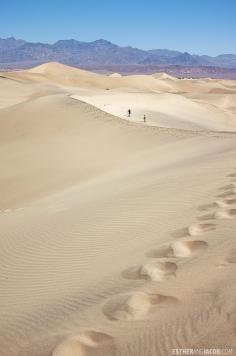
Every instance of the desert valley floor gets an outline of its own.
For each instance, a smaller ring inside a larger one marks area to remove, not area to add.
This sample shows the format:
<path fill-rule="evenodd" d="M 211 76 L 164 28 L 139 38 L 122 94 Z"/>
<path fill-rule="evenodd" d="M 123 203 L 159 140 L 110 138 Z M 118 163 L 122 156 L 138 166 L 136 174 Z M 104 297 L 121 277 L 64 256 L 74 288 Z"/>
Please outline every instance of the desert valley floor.
<path fill-rule="evenodd" d="M 108 76 L 84 71 L 55 63 L 49 63 L 26 71 L 2 72 L 0 76 L 0 329 L 0 356 L 167 356 L 178 348 L 233 348 L 232 355 L 236 354 L 236 82 L 227 80 L 197 79 L 178 79 L 164 74 L 125 76 L 115 74 Z M 126 117 L 130 107 L 131 118 Z M 145 114 L 148 122 L 142 122 Z"/>

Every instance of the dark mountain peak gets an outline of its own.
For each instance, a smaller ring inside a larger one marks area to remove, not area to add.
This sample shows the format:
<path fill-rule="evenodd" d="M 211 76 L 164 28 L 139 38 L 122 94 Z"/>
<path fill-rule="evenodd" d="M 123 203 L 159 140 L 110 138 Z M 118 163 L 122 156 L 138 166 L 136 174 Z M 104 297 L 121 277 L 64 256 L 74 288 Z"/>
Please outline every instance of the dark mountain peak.
<path fill-rule="evenodd" d="M 190 58 L 191 57 L 190 53 L 186 52 L 183 53 L 179 55 L 183 56 L 181 57 Z"/>
<path fill-rule="evenodd" d="M 85 42 L 81 42 L 74 39 L 67 39 L 65 40 L 60 40 L 56 42 L 52 45 L 53 48 L 58 49 L 76 49 L 82 45 L 83 45 L 87 44 Z"/>
<path fill-rule="evenodd" d="M 109 41 L 103 39 L 99 39 L 91 42 L 89 43 L 96 46 L 105 47 L 118 47 L 118 46 Z"/>
<path fill-rule="evenodd" d="M 215 57 L 216 58 L 236 58 L 236 55 L 234 54 L 222 54 Z"/>
<path fill-rule="evenodd" d="M 149 53 L 153 55 L 160 56 L 164 58 L 169 58 L 176 57 L 176 56 L 181 54 L 181 52 L 180 51 L 164 49 L 155 49 L 151 50 L 148 50 L 148 54 Z"/>
<path fill-rule="evenodd" d="M 92 42 L 92 43 L 107 44 L 113 44 L 111 42 L 101 38 L 102 39 L 100 39 L 93 41 Z"/>
<path fill-rule="evenodd" d="M 6 50 L 13 49 L 17 48 L 26 43 L 26 41 L 19 39 L 15 39 L 14 37 L 10 37 L 5 39 L 0 38 L 0 49 Z"/>
<path fill-rule="evenodd" d="M 22 41 L 24 40 L 19 40 L 12 36 L 8 37 L 4 39 L 5 38 L 0 38 L 1 41 L 11 42 L 18 41 Z"/>
<path fill-rule="evenodd" d="M 201 65 L 200 61 L 201 60 L 193 56 L 187 52 L 184 52 L 175 57 L 171 58 L 171 64 L 176 65 L 184 65 L 188 66 L 197 65 Z"/>
<path fill-rule="evenodd" d="M 81 43 L 80 41 L 73 39 L 65 39 L 63 40 L 59 40 L 53 44 L 55 45 L 62 44 L 66 44 L 66 43 L 70 44 L 74 44 Z"/>

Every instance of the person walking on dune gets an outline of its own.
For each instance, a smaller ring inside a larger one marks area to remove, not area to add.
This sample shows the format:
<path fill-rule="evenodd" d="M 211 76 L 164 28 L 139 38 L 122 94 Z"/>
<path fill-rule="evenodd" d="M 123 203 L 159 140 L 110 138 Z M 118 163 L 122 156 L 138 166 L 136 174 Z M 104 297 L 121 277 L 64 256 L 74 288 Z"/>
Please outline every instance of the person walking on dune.
<path fill-rule="evenodd" d="M 146 115 L 144 115 L 144 123 L 146 123 Z"/>
<path fill-rule="evenodd" d="M 132 116 L 131 115 L 131 109 L 128 109 L 128 117 Z"/>

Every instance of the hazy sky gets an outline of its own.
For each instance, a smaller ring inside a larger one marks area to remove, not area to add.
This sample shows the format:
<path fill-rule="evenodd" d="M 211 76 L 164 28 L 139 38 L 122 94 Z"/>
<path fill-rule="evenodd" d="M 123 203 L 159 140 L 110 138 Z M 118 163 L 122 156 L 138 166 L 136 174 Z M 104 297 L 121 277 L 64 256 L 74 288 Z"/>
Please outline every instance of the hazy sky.
<path fill-rule="evenodd" d="M 115 0 L 34 0 L 0 0 L 0 11 L 1 15 L 0 26 L 0 37 L 4 38 L 11 36 L 31 41 L 54 42 L 60 39 L 74 38 L 83 41 L 92 41 L 96 39 L 103 38 L 120 45 L 129 45 L 145 49 L 160 48 L 175 49 L 192 53 L 216 55 L 222 53 L 236 53 L 236 0 Z"/>

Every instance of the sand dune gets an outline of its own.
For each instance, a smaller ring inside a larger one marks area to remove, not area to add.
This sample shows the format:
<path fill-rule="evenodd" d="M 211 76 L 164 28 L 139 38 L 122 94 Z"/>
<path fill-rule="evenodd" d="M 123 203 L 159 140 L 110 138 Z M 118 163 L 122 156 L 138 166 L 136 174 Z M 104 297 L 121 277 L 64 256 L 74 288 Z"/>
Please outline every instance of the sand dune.
<path fill-rule="evenodd" d="M 104 76 L 53 63 L 25 71 L 6 73 L 0 80 L 0 199 L 0 356 L 141 356 L 172 355 L 172 349 L 197 347 L 216 348 L 235 347 L 236 308 L 235 304 L 236 218 L 235 156 L 236 152 L 235 114 L 232 108 L 235 89 L 235 82 L 215 80 L 181 80 L 164 76 L 157 78 L 153 76 Z M 125 115 L 130 103 L 133 107 L 131 120 Z M 144 110 L 148 118 L 147 124 L 141 123 Z"/>
<path fill-rule="evenodd" d="M 127 111 L 130 107 L 132 111 L 132 120 L 136 122 L 142 122 L 145 114 L 147 118 L 148 124 L 153 125 L 191 130 L 204 130 L 235 131 L 236 127 L 236 115 L 235 106 L 236 90 L 233 81 L 207 80 L 202 79 L 198 80 L 182 80 L 169 76 L 165 73 L 158 73 L 151 76 L 143 75 L 121 76 L 116 73 L 109 76 L 101 75 L 56 63 L 48 63 L 26 71 L 21 71 L 14 73 L 5 73 L 6 77 L 20 81 L 34 83 L 40 82 L 48 85 L 53 85 L 67 87 L 72 97 L 92 105 L 108 113 L 127 120 Z"/>
<path fill-rule="evenodd" d="M 156 73 L 152 74 L 153 77 L 157 79 L 161 79 L 165 80 L 167 79 L 172 80 L 176 80 L 178 79 L 164 72 L 160 72 L 162 73 Z"/>
<path fill-rule="evenodd" d="M 132 114 L 131 119 L 136 122 L 142 122 L 145 114 L 149 125 L 153 125 L 183 129 L 188 130 L 208 130 L 231 131 L 236 129 L 236 120 L 225 112 L 215 107 L 207 107 L 203 104 L 194 101 L 177 94 L 167 93 L 123 93 L 117 92 L 99 93 L 87 96 L 83 95 L 74 95 L 71 97 L 93 105 L 104 111 L 127 120 L 127 108 L 132 108 Z"/>
<path fill-rule="evenodd" d="M 28 87 L 24 85 L 23 86 L 20 82 L 9 79 L 3 76 L 0 76 L 0 109 L 13 105 L 17 104 L 26 100 L 32 95 L 32 87 Z"/>
<path fill-rule="evenodd" d="M 122 75 L 118 73 L 114 73 L 110 74 L 110 77 L 114 78 L 118 78 L 122 77 Z"/>

